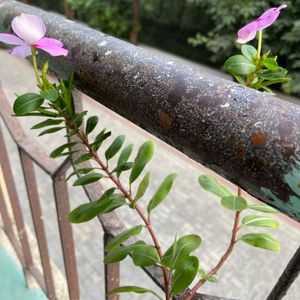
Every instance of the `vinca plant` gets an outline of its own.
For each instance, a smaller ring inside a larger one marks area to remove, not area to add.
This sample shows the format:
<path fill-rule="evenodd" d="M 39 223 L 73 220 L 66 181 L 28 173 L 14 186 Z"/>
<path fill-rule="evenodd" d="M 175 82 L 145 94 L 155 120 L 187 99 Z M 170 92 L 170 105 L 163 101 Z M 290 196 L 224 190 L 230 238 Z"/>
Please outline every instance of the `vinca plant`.
<path fill-rule="evenodd" d="M 243 242 L 254 247 L 277 252 L 280 250 L 280 245 L 270 233 L 254 232 L 243 233 L 244 228 L 258 227 L 277 228 L 279 223 L 267 214 L 278 212 L 267 205 L 249 205 L 241 195 L 240 188 L 236 194 L 222 185 L 212 176 L 201 175 L 198 180 L 203 189 L 219 197 L 221 205 L 232 212 L 233 220 L 232 232 L 227 250 L 211 270 L 203 270 L 199 265 L 199 259 L 193 254 L 201 245 L 201 237 L 197 234 L 191 233 L 179 237 L 175 236 L 171 245 L 166 249 L 162 249 L 152 216 L 167 197 L 178 175 L 173 172 L 165 177 L 150 199 L 144 199 L 152 175 L 144 170 L 154 154 L 154 145 L 152 141 L 146 141 L 135 152 L 132 144 L 125 146 L 125 135 L 119 135 L 106 147 L 111 132 L 104 128 L 91 139 L 91 133 L 96 131 L 98 123 L 98 116 L 87 117 L 87 111 L 77 113 L 74 108 L 74 101 L 72 91 L 73 75 L 67 80 L 60 79 L 57 83 L 52 83 L 47 76 L 48 61 L 39 73 L 36 61 L 37 51 L 45 51 L 54 56 L 68 55 L 68 51 L 60 41 L 45 37 L 46 27 L 42 20 L 36 16 L 25 14 L 13 18 L 12 28 L 16 35 L 0 34 L 0 41 L 15 46 L 11 51 L 11 54 L 24 57 L 32 56 L 32 60 L 39 92 L 30 92 L 16 97 L 13 108 L 15 115 L 20 117 L 37 116 L 46 118 L 31 128 L 34 130 L 41 129 L 40 136 L 54 134 L 59 131 L 66 130 L 66 142 L 52 152 L 50 156 L 54 158 L 76 154 L 73 164 L 78 167 L 67 177 L 77 176 L 73 186 L 81 186 L 91 184 L 106 179 L 112 183 L 112 187 L 105 190 L 100 198 L 88 203 L 83 204 L 71 211 L 68 218 L 71 223 L 82 223 L 120 208 L 134 211 L 140 216 L 140 223 L 116 236 L 106 246 L 105 264 L 120 262 L 129 256 L 135 266 L 143 268 L 153 266 L 160 268 L 164 282 L 164 290 L 160 295 L 146 287 L 134 286 L 124 286 L 111 290 L 108 294 L 121 293 L 150 293 L 156 298 L 168 300 L 180 295 L 182 299 L 190 300 L 205 282 L 218 282 L 217 275 L 233 251 L 237 243 Z M 138 238 L 142 231 L 148 231 L 151 243 Z M 87 161 L 93 161 L 93 166 L 82 168 L 80 164 Z M 254 84 L 254 76 L 260 76 L 258 69 L 255 75 L 248 75 L 250 84 Z M 148 205 L 145 211 L 140 204 L 142 201 Z M 266 61 L 268 55 L 263 58 L 259 57 L 259 62 Z M 270 58 L 270 64 L 276 65 L 275 60 Z M 122 176 L 127 171 L 128 177 Z M 252 214 L 256 211 L 262 214 Z M 258 82 L 263 83 L 259 78 Z"/>
<path fill-rule="evenodd" d="M 237 42 L 243 44 L 241 48 L 241 54 L 233 56 L 226 60 L 224 66 L 227 72 L 228 72 L 241 84 L 255 89 L 264 91 L 270 94 L 274 94 L 268 86 L 289 81 L 291 79 L 286 77 L 288 71 L 277 64 L 277 56 L 271 55 L 271 51 L 268 51 L 262 54 L 262 36 L 263 30 L 273 24 L 279 16 L 281 9 L 286 8 L 285 3 L 276 8 L 271 8 L 266 11 L 257 19 L 251 22 L 239 30 Z M 257 33 L 258 37 L 258 44 L 257 49 L 254 47 L 245 43 L 254 39 Z"/>

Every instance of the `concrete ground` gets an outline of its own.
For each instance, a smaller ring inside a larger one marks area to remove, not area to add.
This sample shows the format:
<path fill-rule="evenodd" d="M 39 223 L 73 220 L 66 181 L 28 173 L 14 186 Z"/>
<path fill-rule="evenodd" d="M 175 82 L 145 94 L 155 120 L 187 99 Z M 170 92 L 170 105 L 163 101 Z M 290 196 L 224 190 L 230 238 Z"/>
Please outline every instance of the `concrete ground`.
<path fill-rule="evenodd" d="M 179 174 L 174 188 L 168 198 L 153 216 L 153 223 L 164 250 L 173 242 L 175 233 L 179 236 L 190 233 L 198 233 L 202 238 L 203 242 L 196 254 L 199 258 L 201 267 L 207 271 L 213 267 L 224 252 L 229 242 L 231 229 L 233 221 L 233 214 L 220 206 L 217 198 L 201 189 L 196 181 L 200 174 L 212 172 L 106 108 L 86 97 L 84 105 L 88 111 L 99 116 L 100 122 L 99 128 L 105 127 L 112 131 L 114 136 L 125 133 L 128 143 L 133 143 L 137 146 L 150 139 L 156 143 L 156 153 L 148 169 L 151 173 L 150 189 L 147 193 L 148 199 L 155 191 L 160 182 L 168 173 L 175 172 Z M 265 299 L 286 265 L 300 244 L 300 229 L 299 224 L 282 215 L 276 215 L 281 224 L 279 230 L 270 230 L 279 241 L 282 248 L 281 253 L 274 253 L 250 247 L 242 242 L 238 243 L 233 254 L 217 276 L 219 280 L 219 284 L 207 283 L 200 292 L 216 295 L 248 300 L 260 300 Z M 73 226 L 75 238 L 82 299 L 87 300 L 104 300 L 102 230 L 100 225 L 95 219 L 87 223 Z M 51 258 L 56 267 L 57 285 L 59 285 L 63 269 L 51 182 L 49 177 L 42 171 L 36 167 L 36 174 L 39 184 L 39 190 Z M 31 66 L 24 60 L 10 56 L 4 51 L 0 49 L 0 79 L 9 100 L 13 103 L 15 93 L 21 94 L 35 89 L 34 76 Z M 33 230 L 28 203 L 17 150 L 6 129 L 5 136 L 19 194 L 28 228 L 33 237 Z M 132 262 L 128 259 L 121 263 L 121 285 L 138 285 L 158 290 L 143 272 L 133 267 Z M 56 138 L 45 136 L 37 139 L 45 148 L 45 152 L 49 153 L 56 147 L 63 143 L 63 136 L 58 134 Z M 81 188 L 73 188 L 70 181 L 69 188 L 71 206 L 75 207 L 88 201 Z M 138 217 L 131 211 L 122 207 L 118 212 L 120 216 L 129 226 L 141 223 Z M 34 139 L 38 138 L 37 133 L 28 129 L 39 120 L 32 118 L 19 118 L 26 133 Z M 300 279 L 297 279 L 285 299 L 294 300 L 299 299 L 300 291 Z M 153 296 L 135 295 L 124 295 L 120 299 L 153 299 Z M 235 186 L 223 180 L 232 190 L 236 190 Z M 245 193 L 250 202 L 257 202 Z M 65 300 L 63 292 L 58 300 Z M 36 248 L 36 243 L 32 240 L 32 245 Z M 2 130 L 4 122 L 0 122 Z"/>

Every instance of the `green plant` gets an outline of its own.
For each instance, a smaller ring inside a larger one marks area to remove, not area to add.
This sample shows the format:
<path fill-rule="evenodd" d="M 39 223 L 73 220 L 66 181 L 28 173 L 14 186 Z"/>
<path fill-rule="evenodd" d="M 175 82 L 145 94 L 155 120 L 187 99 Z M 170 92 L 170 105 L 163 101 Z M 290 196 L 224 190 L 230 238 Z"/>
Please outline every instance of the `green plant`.
<path fill-rule="evenodd" d="M 99 121 L 98 116 L 90 116 L 86 119 L 87 111 L 77 113 L 74 108 L 74 103 L 72 91 L 73 83 L 73 75 L 67 80 L 61 80 L 57 83 L 52 83 L 47 77 L 48 62 L 43 66 L 41 76 L 38 72 L 36 61 L 37 33 L 46 28 L 41 19 L 37 21 L 37 17 L 23 14 L 17 20 L 19 27 L 17 31 L 18 35 L 26 37 L 30 43 L 36 79 L 39 92 L 20 95 L 16 98 L 13 108 L 16 116 L 37 116 L 47 118 L 32 127 L 33 130 L 41 130 L 39 136 L 53 134 L 59 131 L 66 130 L 66 137 L 68 141 L 53 151 L 50 156 L 54 158 L 71 155 L 76 153 L 77 157 L 72 163 L 77 166 L 84 162 L 92 160 L 96 166 L 75 169 L 68 177 L 77 176 L 73 186 L 82 186 L 97 182 L 106 178 L 112 183 L 113 187 L 106 189 L 100 197 L 89 203 L 82 204 L 70 212 L 68 218 L 71 223 L 82 223 L 115 210 L 122 207 L 136 212 L 140 217 L 140 223 L 116 236 L 107 244 L 105 249 L 107 253 L 104 259 L 105 265 L 121 261 L 129 255 L 136 267 L 158 266 L 161 270 L 164 280 L 164 297 L 144 287 L 130 286 L 125 286 L 109 291 L 109 294 L 130 292 L 139 294 L 150 293 L 157 298 L 169 300 L 174 296 L 186 291 L 196 278 L 197 283 L 189 290 L 185 299 L 190 300 L 201 286 L 207 282 L 218 282 L 216 275 L 230 256 L 236 244 L 241 241 L 249 245 L 276 252 L 280 251 L 280 245 L 270 233 L 240 233 L 244 227 L 257 227 L 278 228 L 278 222 L 272 218 L 265 215 L 246 215 L 240 222 L 241 214 L 248 210 L 266 213 L 276 213 L 276 210 L 265 205 L 248 205 L 247 201 L 241 196 L 241 189 L 235 194 L 222 185 L 211 176 L 203 175 L 199 176 L 199 183 L 202 188 L 218 196 L 222 206 L 232 212 L 234 219 L 231 238 L 228 248 L 212 270 L 206 272 L 199 265 L 199 259 L 192 253 L 200 247 L 202 241 L 200 236 L 196 234 L 189 234 L 179 237 L 175 236 L 174 241 L 167 250 L 161 248 L 158 235 L 152 222 L 152 216 L 160 207 L 167 198 L 174 184 L 177 174 L 172 173 L 165 177 L 150 199 L 145 200 L 145 194 L 149 186 L 150 174 L 144 172 L 154 153 L 154 145 L 152 141 L 147 141 L 139 147 L 136 153 L 132 156 L 134 145 L 125 145 L 125 135 L 119 135 L 106 147 L 103 142 L 108 140 L 112 132 L 104 128 L 97 134 L 95 138 L 91 138 L 91 133 L 96 132 Z M 62 48 L 63 44 L 55 39 L 56 50 L 51 55 L 67 55 L 67 50 Z M 142 230 L 149 232 L 150 242 L 140 239 L 134 241 L 128 240 L 132 237 L 138 237 Z M 0 40 L 14 42 L 19 38 L 8 34 L 0 34 Z M 147 201 L 147 209 L 145 212 L 140 205 L 140 201 Z M 122 173 L 129 172 L 129 179 L 124 179 Z M 118 156 L 117 162 L 113 162 L 113 158 Z M 137 182 L 137 188 L 132 184 Z M 37 22 L 39 28 L 35 28 Z M 23 41 L 21 47 L 25 46 Z"/>

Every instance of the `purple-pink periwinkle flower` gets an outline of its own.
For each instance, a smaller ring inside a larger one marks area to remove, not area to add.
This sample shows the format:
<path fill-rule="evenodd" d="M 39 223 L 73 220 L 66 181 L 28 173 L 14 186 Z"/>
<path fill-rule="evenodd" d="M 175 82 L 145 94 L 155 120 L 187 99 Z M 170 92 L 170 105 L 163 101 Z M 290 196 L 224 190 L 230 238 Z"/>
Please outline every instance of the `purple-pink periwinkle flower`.
<path fill-rule="evenodd" d="M 11 25 L 13 30 L 17 36 L 10 34 L 6 34 L 4 33 L 0 34 L 0 41 L 12 45 L 17 45 L 9 52 L 15 56 L 26 57 L 31 55 L 31 47 L 34 46 L 34 47 L 45 51 L 52 56 L 67 56 L 68 50 L 63 47 L 63 43 L 58 40 L 44 37 L 46 33 L 46 27 L 43 21 L 38 17 L 34 15 L 26 14 L 22 14 L 13 19 Z"/>
<path fill-rule="evenodd" d="M 264 29 L 273 24 L 279 16 L 281 9 L 285 8 L 288 6 L 285 4 L 281 4 L 279 7 L 275 8 L 271 8 L 266 11 L 257 19 L 251 22 L 239 30 L 237 34 L 238 37 L 237 42 L 243 44 L 255 38 L 256 34 L 256 32 Z"/>

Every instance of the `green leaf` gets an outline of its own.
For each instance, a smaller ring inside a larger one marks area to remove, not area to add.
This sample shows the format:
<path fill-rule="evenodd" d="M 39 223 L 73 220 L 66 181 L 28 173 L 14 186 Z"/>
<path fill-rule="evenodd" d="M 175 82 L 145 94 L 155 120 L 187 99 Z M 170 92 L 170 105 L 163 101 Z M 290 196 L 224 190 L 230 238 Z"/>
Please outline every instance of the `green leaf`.
<path fill-rule="evenodd" d="M 46 120 L 36 124 L 32 127 L 30 128 L 33 129 L 39 129 L 44 127 L 49 126 L 57 125 L 63 122 L 63 120 L 57 119 L 48 119 Z"/>
<path fill-rule="evenodd" d="M 249 233 L 244 235 L 240 238 L 240 239 L 246 243 L 251 245 L 252 246 L 260 248 L 267 250 L 278 252 L 280 251 L 280 245 L 271 234 L 265 233 Z"/>
<path fill-rule="evenodd" d="M 145 267 L 149 266 L 154 265 L 159 262 L 159 256 L 157 251 L 155 247 L 148 245 L 144 244 L 141 244 L 134 246 L 131 253 L 133 262 L 136 266 Z"/>
<path fill-rule="evenodd" d="M 109 264 L 119 262 L 125 259 L 129 253 L 130 252 L 130 248 L 129 248 L 122 246 L 113 250 L 105 256 L 103 261 L 105 264 Z"/>
<path fill-rule="evenodd" d="M 105 152 L 106 161 L 107 160 L 108 160 L 115 156 L 122 146 L 125 140 L 125 135 L 119 135 L 113 142 Z"/>
<path fill-rule="evenodd" d="M 265 58 L 262 62 L 265 67 L 272 71 L 274 71 L 278 69 L 278 65 L 276 59 L 272 58 Z"/>
<path fill-rule="evenodd" d="M 143 226 L 141 225 L 137 225 L 123 232 L 112 239 L 110 241 L 106 246 L 105 249 L 106 252 L 110 252 L 111 251 L 120 245 L 131 237 L 140 234 L 143 228 Z"/>
<path fill-rule="evenodd" d="M 172 285 L 172 295 L 176 295 L 181 292 L 185 291 L 188 286 L 192 283 L 197 274 L 199 265 L 199 262 L 196 256 L 188 256 L 182 263 L 179 268 L 176 269 L 173 276 Z"/>
<path fill-rule="evenodd" d="M 54 102 L 58 99 L 59 95 L 56 89 L 55 88 L 51 88 L 51 89 L 43 91 L 42 90 L 40 94 L 42 98 L 48 100 L 52 102 Z"/>
<path fill-rule="evenodd" d="M 174 173 L 169 175 L 164 179 L 164 180 L 156 192 L 151 199 L 147 207 L 147 211 L 149 215 L 153 209 L 163 202 L 163 201 L 169 193 L 172 187 L 174 181 L 177 176 L 178 175 Z"/>
<path fill-rule="evenodd" d="M 129 170 L 133 167 L 133 163 L 131 162 L 126 162 L 122 164 L 117 166 L 117 167 L 113 169 L 111 173 L 115 173 L 116 172 L 118 174 L 120 174 L 125 171 Z"/>
<path fill-rule="evenodd" d="M 265 216 L 251 215 L 247 215 L 249 216 L 245 216 L 242 221 L 243 226 L 249 226 L 262 227 L 277 228 L 279 227 L 279 223 L 275 220 L 270 217 Z"/>
<path fill-rule="evenodd" d="M 96 127 L 99 120 L 100 119 L 96 116 L 93 116 L 89 117 L 86 123 L 86 135 L 90 134 L 95 128 Z"/>
<path fill-rule="evenodd" d="M 213 276 L 209 276 L 208 278 L 207 276 L 207 281 L 214 283 L 217 283 L 218 281 L 218 279 L 217 278 Z"/>
<path fill-rule="evenodd" d="M 91 153 L 84 153 L 84 154 L 77 158 L 73 163 L 75 164 L 79 164 L 88 160 L 92 158 L 93 157 Z"/>
<path fill-rule="evenodd" d="M 53 158 L 59 157 L 65 149 L 67 149 L 72 148 L 75 144 L 76 146 L 77 142 L 70 142 L 72 143 L 67 143 L 57 148 L 51 152 L 50 157 Z"/>
<path fill-rule="evenodd" d="M 245 209 L 247 209 L 248 206 L 246 200 L 243 198 L 239 196 L 235 196 L 233 195 L 231 196 L 227 196 L 222 198 L 221 201 L 222 206 L 230 210 L 237 211 L 241 211 Z"/>
<path fill-rule="evenodd" d="M 186 235 L 182 237 L 175 242 L 173 244 L 165 253 L 163 256 L 161 261 L 164 266 L 175 269 L 180 262 L 190 255 L 190 253 L 197 249 L 201 244 L 201 237 L 195 234 L 189 234 L 191 235 Z M 175 250 L 174 252 L 174 248 L 175 246 Z"/>
<path fill-rule="evenodd" d="M 281 67 L 278 67 L 275 71 L 267 70 L 263 70 L 259 72 L 259 77 L 268 80 L 277 80 L 282 78 L 286 76 L 288 72 L 287 70 Z"/>
<path fill-rule="evenodd" d="M 245 44 L 241 47 L 241 51 L 242 53 L 247 59 L 251 61 L 251 60 L 255 59 L 257 54 L 257 50 L 252 46 L 247 44 Z"/>
<path fill-rule="evenodd" d="M 154 151 L 154 145 L 152 141 L 148 141 L 141 145 L 139 149 L 136 157 L 134 161 L 134 165 L 131 172 L 129 181 L 131 185 L 136 179 L 137 179 L 144 169 L 146 165 L 151 159 L 153 157 Z"/>
<path fill-rule="evenodd" d="M 206 279 L 206 273 L 203 269 L 199 269 L 198 272 L 203 279 Z"/>
<path fill-rule="evenodd" d="M 263 82 L 263 84 L 265 87 L 271 85 L 280 83 L 284 83 L 289 81 L 292 79 L 290 78 L 284 77 L 286 78 L 280 78 L 276 80 L 271 80 Z"/>
<path fill-rule="evenodd" d="M 224 65 L 225 69 L 230 73 L 232 73 L 238 75 L 247 75 L 255 71 L 256 67 L 254 63 L 252 61 L 241 55 L 235 55 L 226 60 L 226 61 Z"/>
<path fill-rule="evenodd" d="M 15 114 L 18 115 L 22 115 L 36 111 L 40 108 L 44 101 L 44 100 L 39 94 L 33 93 L 27 93 L 17 97 L 17 98 L 14 103 L 13 108 Z"/>
<path fill-rule="evenodd" d="M 105 140 L 111 135 L 111 132 L 110 131 L 106 132 L 106 129 L 103 129 L 96 137 L 93 144 L 91 144 L 92 147 L 94 151 L 97 151 L 100 147 L 104 141 Z"/>
<path fill-rule="evenodd" d="M 76 126 L 78 128 L 80 127 L 83 121 L 84 116 L 87 114 L 87 111 L 83 111 L 83 112 L 76 114 L 74 119 L 73 122 Z"/>
<path fill-rule="evenodd" d="M 223 197 L 230 196 L 234 194 L 226 188 L 226 187 L 222 185 L 213 177 L 209 175 L 202 175 L 200 176 L 199 177 L 199 183 L 203 189 L 212 193 L 222 198 Z"/>
<path fill-rule="evenodd" d="M 131 145 L 126 146 L 122 151 L 120 155 L 118 160 L 117 165 L 118 166 L 122 165 L 127 162 L 132 152 L 133 148 L 133 144 L 129 144 Z M 119 177 L 121 173 L 122 172 L 117 172 L 117 177 Z"/>
<path fill-rule="evenodd" d="M 162 300 L 162 298 L 153 291 L 141 287 L 133 286 L 123 286 L 114 289 L 108 292 L 108 295 L 116 294 L 121 293 L 136 293 L 140 294 L 149 293 L 153 294 L 154 296 Z"/>
<path fill-rule="evenodd" d="M 78 169 L 69 174 L 67 178 L 66 177 L 66 181 L 67 181 L 73 176 L 77 174 L 86 174 L 93 170 L 95 168 L 80 168 L 82 169 Z"/>
<path fill-rule="evenodd" d="M 136 195 L 130 205 L 131 208 L 135 208 L 136 204 L 139 199 L 143 197 L 148 187 L 150 178 L 150 173 L 147 173 L 142 180 L 139 185 L 138 188 Z"/>
<path fill-rule="evenodd" d="M 279 211 L 272 207 L 264 204 L 260 205 L 249 205 L 248 208 L 253 210 L 262 212 L 267 213 L 279 213 Z"/>
<path fill-rule="evenodd" d="M 47 134 L 51 134 L 52 133 L 57 132 L 65 128 L 66 127 L 53 127 L 51 128 L 50 128 L 41 132 L 39 135 L 40 136 Z"/>
<path fill-rule="evenodd" d="M 85 185 L 96 182 L 104 177 L 104 175 L 100 173 L 89 173 L 89 174 L 79 177 L 73 184 L 73 186 Z"/>
<path fill-rule="evenodd" d="M 117 208 L 126 204 L 126 201 L 122 195 L 114 194 L 110 194 L 112 195 L 107 195 L 103 198 L 104 194 L 99 200 L 89 203 L 87 203 L 83 204 L 76 208 L 69 214 L 68 219 L 71 223 L 80 223 L 88 221 L 97 216 L 99 216 L 112 211 Z"/>

